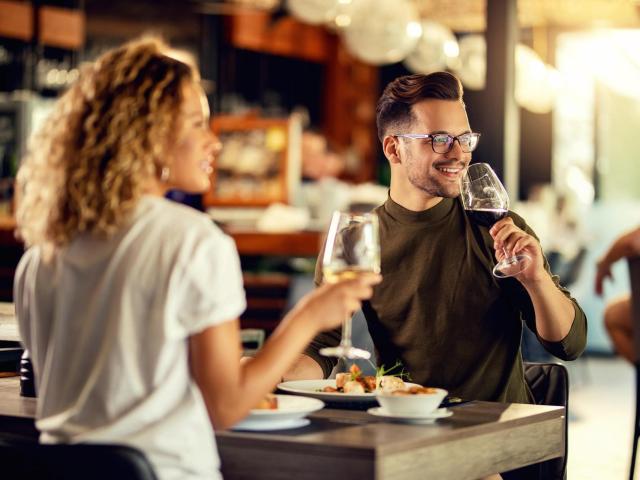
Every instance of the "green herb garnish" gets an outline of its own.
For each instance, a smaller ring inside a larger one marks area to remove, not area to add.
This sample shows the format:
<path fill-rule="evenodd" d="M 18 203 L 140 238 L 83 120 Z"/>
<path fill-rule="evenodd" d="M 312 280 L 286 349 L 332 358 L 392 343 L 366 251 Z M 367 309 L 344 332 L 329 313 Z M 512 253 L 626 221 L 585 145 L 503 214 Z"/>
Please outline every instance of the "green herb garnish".
<path fill-rule="evenodd" d="M 402 362 L 397 361 L 393 366 L 387 369 L 385 368 L 385 364 L 376 369 L 376 378 L 384 376 L 393 376 L 401 378 L 401 379 L 410 381 L 411 379 L 409 372 L 405 372 Z M 394 371 L 398 371 L 395 374 Z M 400 371 L 396 370 L 400 369 Z"/>

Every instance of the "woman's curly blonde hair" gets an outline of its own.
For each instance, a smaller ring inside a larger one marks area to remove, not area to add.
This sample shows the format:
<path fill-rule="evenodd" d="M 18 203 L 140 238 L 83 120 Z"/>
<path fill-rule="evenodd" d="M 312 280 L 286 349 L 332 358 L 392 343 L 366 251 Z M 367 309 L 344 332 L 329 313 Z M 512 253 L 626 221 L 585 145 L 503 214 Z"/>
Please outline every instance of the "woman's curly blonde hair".
<path fill-rule="evenodd" d="M 144 38 L 126 44 L 103 55 L 92 65 L 84 69 L 76 83 L 60 98 L 48 120 L 34 137 L 17 176 L 18 194 L 17 224 L 19 232 L 28 246 L 40 245 L 52 251 L 67 244 L 77 235 L 84 232 L 108 236 L 118 230 L 129 217 L 143 192 L 145 185 L 153 176 L 157 176 L 167 161 L 162 154 L 174 139 L 175 126 L 182 100 L 182 86 L 188 81 L 197 81 L 197 73 L 194 68 L 169 56 L 169 47 L 157 38 Z"/>

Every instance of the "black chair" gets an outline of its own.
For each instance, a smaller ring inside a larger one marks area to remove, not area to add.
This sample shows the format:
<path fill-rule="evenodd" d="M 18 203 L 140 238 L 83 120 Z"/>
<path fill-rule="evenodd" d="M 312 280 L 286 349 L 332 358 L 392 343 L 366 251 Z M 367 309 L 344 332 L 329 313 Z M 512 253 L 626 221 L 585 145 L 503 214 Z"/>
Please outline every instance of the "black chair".
<path fill-rule="evenodd" d="M 537 405 L 565 406 L 564 436 L 565 444 L 565 456 L 540 463 L 540 479 L 551 480 L 566 480 L 566 473 L 568 453 L 568 428 L 569 394 L 569 376 L 568 371 L 564 365 L 557 363 L 525 363 L 524 368 L 526 380 Z"/>
<path fill-rule="evenodd" d="M 569 396 L 569 378 L 568 371 L 564 365 L 557 363 L 542 363 L 524 362 L 524 368 L 525 380 L 533 395 L 535 403 L 540 405 L 561 406 L 565 407 L 564 439 L 565 445 L 565 451 L 564 456 L 549 460 L 508 472 L 503 472 L 503 479 L 508 480 L 566 480 L 566 476 L 568 449 L 568 418 Z"/>
<path fill-rule="evenodd" d="M 636 375 L 636 398 L 635 417 L 634 432 L 629 479 L 633 480 L 635 472 L 636 457 L 639 437 L 640 437 L 640 335 L 635 334 L 640 330 L 640 257 L 628 258 L 631 292 L 631 321 L 634 334 L 633 340 L 635 356 L 635 361 L 634 363 Z"/>
<path fill-rule="evenodd" d="M 146 457 L 141 451 L 133 447 L 121 445 L 91 444 L 57 445 L 48 445 L 10 440 L 6 438 L 0 438 L 0 468 L 4 479 L 84 480 L 88 479 L 97 480 L 158 480 L 153 469 Z"/>

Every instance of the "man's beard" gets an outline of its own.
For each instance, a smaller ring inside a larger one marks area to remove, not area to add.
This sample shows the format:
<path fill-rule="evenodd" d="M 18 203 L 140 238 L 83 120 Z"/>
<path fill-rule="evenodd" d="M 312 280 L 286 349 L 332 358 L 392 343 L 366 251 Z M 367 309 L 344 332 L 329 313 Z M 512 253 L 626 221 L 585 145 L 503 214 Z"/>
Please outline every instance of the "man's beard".
<path fill-rule="evenodd" d="M 433 197 L 454 198 L 460 195 L 459 184 L 454 184 L 444 185 L 440 183 L 430 175 L 426 174 L 422 177 L 412 174 L 411 169 L 409 172 L 408 178 L 411 184 L 422 191 Z"/>

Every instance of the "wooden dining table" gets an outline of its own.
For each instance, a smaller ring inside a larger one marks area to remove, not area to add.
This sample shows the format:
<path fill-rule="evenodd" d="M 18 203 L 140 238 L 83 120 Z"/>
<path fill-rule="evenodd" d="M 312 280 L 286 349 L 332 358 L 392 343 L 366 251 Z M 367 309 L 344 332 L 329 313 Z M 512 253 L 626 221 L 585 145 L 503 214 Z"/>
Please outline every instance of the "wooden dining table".
<path fill-rule="evenodd" d="M 347 479 L 474 479 L 497 472 L 505 471 L 565 455 L 564 422 L 565 411 L 563 407 L 473 401 L 450 407 L 453 415 L 430 424 L 400 424 L 370 415 L 366 411 L 326 408 L 309 415 L 310 424 L 302 428 L 267 432 L 216 431 L 216 438 L 225 479 L 322 479 L 326 480 Z M 34 425 L 36 399 L 20 397 L 18 377 L 0 378 L 0 431 L 36 438 L 37 432 Z"/>

